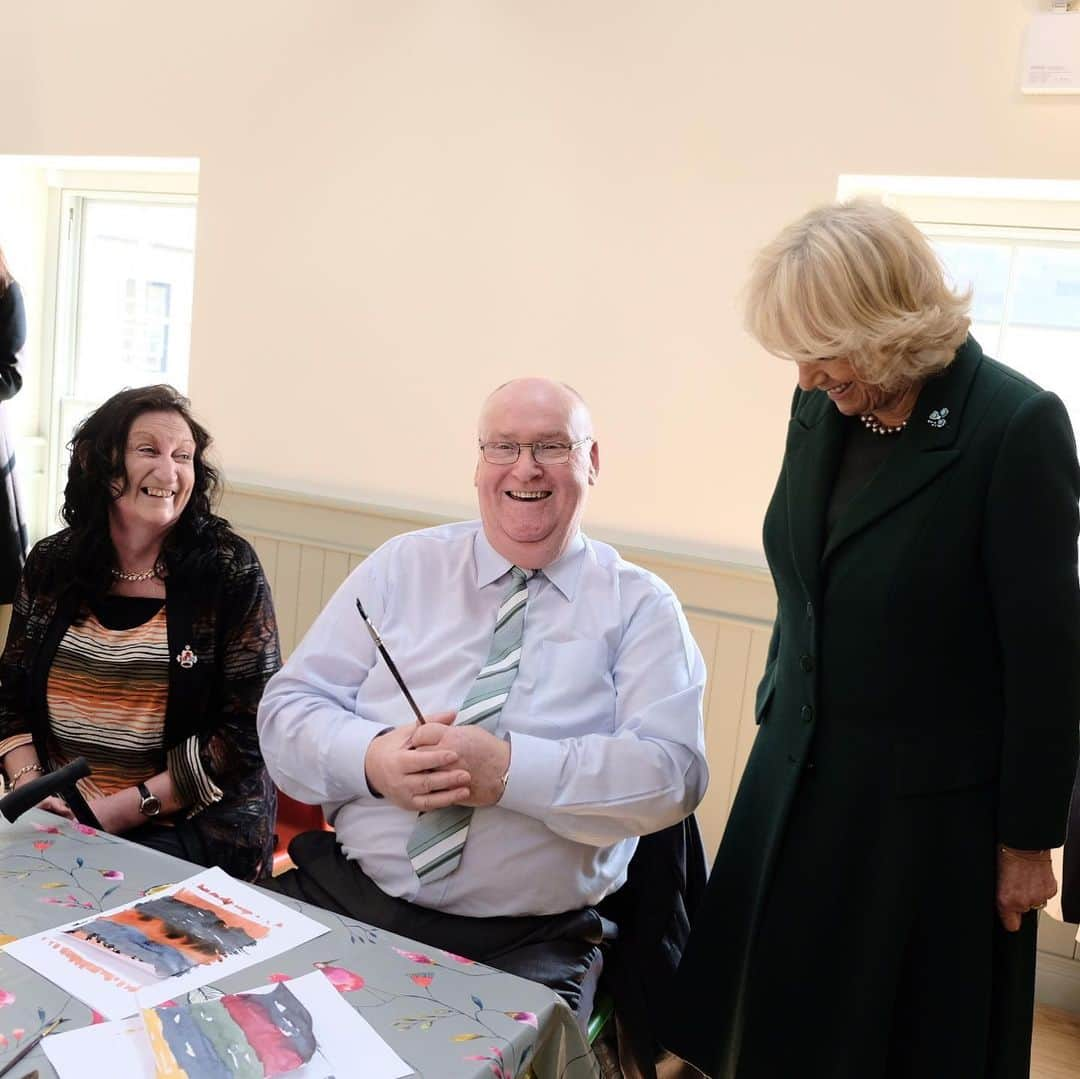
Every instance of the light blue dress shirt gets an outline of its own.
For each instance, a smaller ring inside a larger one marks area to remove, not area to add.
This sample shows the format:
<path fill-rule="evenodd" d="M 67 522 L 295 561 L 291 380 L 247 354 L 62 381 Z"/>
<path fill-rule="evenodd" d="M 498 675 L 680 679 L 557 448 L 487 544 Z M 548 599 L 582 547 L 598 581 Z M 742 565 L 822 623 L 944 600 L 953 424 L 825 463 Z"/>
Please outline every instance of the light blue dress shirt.
<path fill-rule="evenodd" d="M 343 849 L 384 892 L 433 908 L 469 916 L 552 914 L 593 904 L 622 885 L 638 836 L 679 821 L 699 804 L 707 783 L 702 714 L 705 665 L 673 592 L 658 577 L 623 560 L 613 548 L 578 535 L 563 556 L 530 579 L 519 671 L 502 710 L 496 733 L 511 732 L 512 755 L 508 783 L 499 804 L 475 811 L 460 868 L 444 879 L 421 885 L 405 851 L 417 815 L 369 793 L 363 762 L 371 740 L 384 728 L 414 722 L 414 715 L 377 651 L 354 605 L 358 596 L 424 714 L 458 709 L 485 661 L 510 562 L 491 547 L 478 521 L 441 526 L 396 537 L 369 556 L 340 587 L 289 660 L 267 686 L 257 718 L 266 767 L 282 791 L 302 802 L 322 805 Z"/>

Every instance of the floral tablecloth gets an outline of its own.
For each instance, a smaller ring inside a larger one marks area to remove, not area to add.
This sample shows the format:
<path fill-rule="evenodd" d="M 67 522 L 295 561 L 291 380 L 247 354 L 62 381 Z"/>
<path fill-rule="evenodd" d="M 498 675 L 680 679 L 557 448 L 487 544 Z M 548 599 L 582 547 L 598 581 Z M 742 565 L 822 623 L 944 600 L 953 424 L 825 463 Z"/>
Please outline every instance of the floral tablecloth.
<path fill-rule="evenodd" d="M 319 969 L 419 1076 L 453 1079 L 503 1079 L 533 1075 L 540 1079 L 596 1079 L 594 1061 L 566 1005 L 545 987 L 298 902 L 282 900 L 329 927 L 330 932 L 291 951 L 190 995 L 194 999 L 242 990 Z M 0 944 L 134 900 L 198 871 L 198 867 L 36 810 L 11 825 L 0 817 Z M 0 950 L 0 1068 L 37 1032 L 58 1016 L 66 1017 L 62 1031 L 104 1020 L 81 1002 Z M 12 1073 L 16 1079 L 36 1069 L 42 1079 L 56 1075 L 39 1045 Z"/>

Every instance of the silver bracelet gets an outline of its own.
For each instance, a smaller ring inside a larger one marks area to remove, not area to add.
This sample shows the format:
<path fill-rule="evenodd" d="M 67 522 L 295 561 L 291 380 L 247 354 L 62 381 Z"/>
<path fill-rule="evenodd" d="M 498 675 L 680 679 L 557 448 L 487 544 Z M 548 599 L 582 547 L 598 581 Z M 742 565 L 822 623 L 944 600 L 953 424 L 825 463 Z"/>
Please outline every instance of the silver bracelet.
<path fill-rule="evenodd" d="M 24 775 L 32 772 L 45 773 L 41 765 L 36 763 L 26 765 L 19 769 L 12 775 L 8 779 L 9 786 L 14 788 L 16 782 Z"/>

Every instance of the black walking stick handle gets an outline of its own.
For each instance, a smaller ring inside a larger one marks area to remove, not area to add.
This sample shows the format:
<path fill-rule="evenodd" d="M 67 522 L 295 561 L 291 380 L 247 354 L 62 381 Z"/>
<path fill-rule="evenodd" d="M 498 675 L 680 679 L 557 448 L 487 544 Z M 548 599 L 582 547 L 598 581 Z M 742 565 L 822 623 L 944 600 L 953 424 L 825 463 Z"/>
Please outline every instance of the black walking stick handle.
<path fill-rule="evenodd" d="M 0 800 L 0 813 L 12 824 L 25 812 L 50 795 L 59 795 L 67 802 L 79 822 L 101 830 L 101 825 L 76 786 L 77 780 L 88 776 L 91 770 L 85 758 L 79 757 L 67 765 L 21 785 Z"/>

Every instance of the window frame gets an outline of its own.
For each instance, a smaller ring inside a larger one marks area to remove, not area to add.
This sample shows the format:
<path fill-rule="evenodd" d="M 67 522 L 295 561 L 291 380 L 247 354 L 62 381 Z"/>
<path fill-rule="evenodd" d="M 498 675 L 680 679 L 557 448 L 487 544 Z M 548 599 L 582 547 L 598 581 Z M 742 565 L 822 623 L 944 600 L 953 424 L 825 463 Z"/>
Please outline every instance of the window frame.
<path fill-rule="evenodd" d="M 56 169 L 47 172 L 49 195 L 47 241 L 46 290 L 43 318 L 40 413 L 45 444 L 44 503 L 41 508 L 41 522 L 45 535 L 62 523 L 59 519 L 64 480 L 62 471 L 68 448 L 60 442 L 64 432 L 62 413 L 64 402 L 74 398 L 78 325 L 78 305 L 85 207 L 89 200 L 188 206 L 198 209 L 198 174 L 194 172 L 164 173 L 111 172 L 99 173 Z"/>

